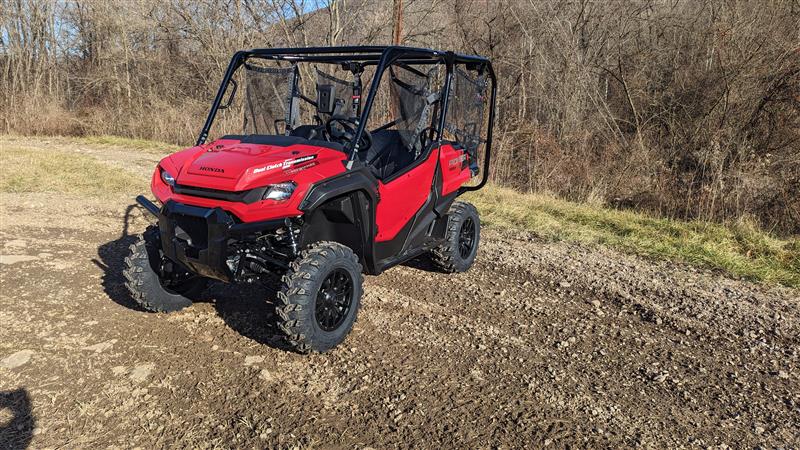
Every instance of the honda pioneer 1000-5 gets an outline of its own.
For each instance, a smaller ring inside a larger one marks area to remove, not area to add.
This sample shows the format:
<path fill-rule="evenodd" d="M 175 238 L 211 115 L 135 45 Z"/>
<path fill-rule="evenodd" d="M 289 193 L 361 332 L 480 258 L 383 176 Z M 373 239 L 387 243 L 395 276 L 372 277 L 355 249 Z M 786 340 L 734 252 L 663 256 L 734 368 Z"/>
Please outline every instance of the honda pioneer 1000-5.
<path fill-rule="evenodd" d="M 228 283 L 281 281 L 276 312 L 288 342 L 299 351 L 325 351 L 341 343 L 353 326 L 362 296 L 362 273 L 374 275 L 426 252 L 443 272 L 465 272 L 475 259 L 480 237 L 480 220 L 473 205 L 456 199 L 463 193 L 483 187 L 488 177 L 496 87 L 494 71 L 487 58 L 426 49 L 388 46 L 278 49 L 258 49 L 236 52 L 228 66 L 196 145 L 163 158 L 153 172 L 151 188 L 158 205 L 139 195 L 136 201 L 158 220 L 131 247 L 124 273 L 132 297 L 147 310 L 167 312 L 187 307 L 212 279 Z M 219 112 L 217 128 L 230 115 L 243 126 L 239 134 L 228 134 L 206 143 Z M 240 84 L 245 92 L 236 98 Z"/>

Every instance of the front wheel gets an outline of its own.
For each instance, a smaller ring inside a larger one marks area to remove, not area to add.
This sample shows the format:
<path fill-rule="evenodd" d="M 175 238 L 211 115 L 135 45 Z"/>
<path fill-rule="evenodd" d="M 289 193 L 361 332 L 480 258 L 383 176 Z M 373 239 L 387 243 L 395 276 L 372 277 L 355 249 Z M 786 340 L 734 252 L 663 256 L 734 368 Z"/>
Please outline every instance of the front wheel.
<path fill-rule="evenodd" d="M 432 259 L 436 266 L 442 270 L 449 273 L 464 272 L 471 267 L 476 257 L 480 238 L 480 221 L 477 210 L 473 205 L 467 202 L 457 201 L 451 205 L 448 214 L 448 223 L 445 235 L 445 242 L 431 252 Z"/>
<path fill-rule="evenodd" d="M 356 256 L 349 247 L 333 242 L 318 242 L 302 252 L 290 266 L 289 270 L 283 278 L 283 285 L 278 297 L 282 304 L 275 309 L 281 319 L 279 326 L 286 335 L 288 342 L 297 350 L 304 353 L 311 351 L 324 352 L 334 347 L 343 341 L 354 325 L 362 296 L 362 283 L 361 266 Z"/>
<path fill-rule="evenodd" d="M 125 284 L 134 300 L 144 309 L 154 312 L 171 312 L 179 310 L 191 305 L 193 299 L 206 288 L 208 279 L 190 272 L 180 265 L 164 257 L 162 252 L 159 231 L 157 227 L 151 225 L 130 248 L 130 254 L 125 259 L 125 267 L 123 274 L 127 280 Z"/>

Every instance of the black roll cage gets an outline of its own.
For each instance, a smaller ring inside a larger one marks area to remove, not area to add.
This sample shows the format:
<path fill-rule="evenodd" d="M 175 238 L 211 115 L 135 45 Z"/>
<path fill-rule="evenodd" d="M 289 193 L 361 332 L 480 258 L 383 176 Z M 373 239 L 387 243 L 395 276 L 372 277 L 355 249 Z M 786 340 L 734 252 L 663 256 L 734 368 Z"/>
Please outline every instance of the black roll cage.
<path fill-rule="evenodd" d="M 358 150 L 357 145 L 363 133 L 384 72 L 391 64 L 398 63 L 413 65 L 435 64 L 444 63 L 446 68 L 446 74 L 439 120 L 437 128 L 437 141 L 441 141 L 447 113 L 449 94 L 454 71 L 457 64 L 486 71 L 491 79 L 491 94 L 489 108 L 489 119 L 485 145 L 485 159 L 480 182 L 473 186 L 463 186 L 460 191 L 470 191 L 482 188 L 487 183 L 491 151 L 496 99 L 496 77 L 489 59 L 483 57 L 429 49 L 398 46 L 343 46 L 339 47 L 276 48 L 242 50 L 235 53 L 228 66 L 196 144 L 201 146 L 206 140 L 218 110 L 225 107 L 222 103 L 229 84 L 233 81 L 235 90 L 234 72 L 249 58 L 258 58 L 276 61 L 297 62 L 312 62 L 336 64 L 352 62 L 356 62 L 363 66 L 377 65 L 366 100 L 363 104 L 356 133 L 348 148 L 348 158 L 350 162 L 354 160 Z"/>

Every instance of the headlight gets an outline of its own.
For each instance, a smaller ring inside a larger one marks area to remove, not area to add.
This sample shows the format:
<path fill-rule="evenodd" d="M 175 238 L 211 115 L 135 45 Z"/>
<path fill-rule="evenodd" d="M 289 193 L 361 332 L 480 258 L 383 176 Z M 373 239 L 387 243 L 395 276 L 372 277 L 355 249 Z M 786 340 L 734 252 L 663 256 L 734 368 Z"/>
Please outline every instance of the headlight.
<path fill-rule="evenodd" d="M 269 200 L 282 201 L 288 199 L 292 194 L 296 187 L 296 184 L 293 182 L 285 182 L 270 186 L 268 190 L 265 193 L 262 199 L 265 200 Z"/>
<path fill-rule="evenodd" d="M 168 172 L 164 169 L 162 167 L 161 172 L 161 177 L 164 183 L 165 183 L 170 186 L 174 186 L 175 184 L 175 178 Z"/>

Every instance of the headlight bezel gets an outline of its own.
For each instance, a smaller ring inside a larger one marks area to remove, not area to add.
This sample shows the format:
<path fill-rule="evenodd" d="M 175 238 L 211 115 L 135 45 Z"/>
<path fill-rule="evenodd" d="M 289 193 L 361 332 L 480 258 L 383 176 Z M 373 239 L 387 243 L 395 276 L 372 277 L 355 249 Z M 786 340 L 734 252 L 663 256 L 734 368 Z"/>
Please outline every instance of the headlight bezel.
<path fill-rule="evenodd" d="M 277 202 L 283 202 L 289 200 L 298 186 L 294 181 L 288 181 L 269 185 L 267 188 L 262 197 L 262 201 L 271 200 Z"/>

